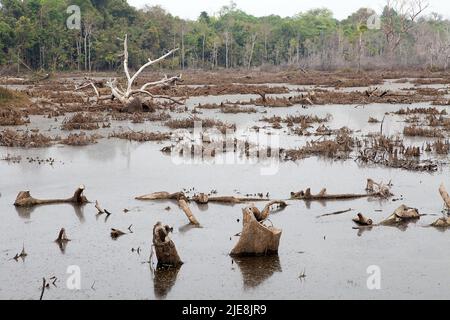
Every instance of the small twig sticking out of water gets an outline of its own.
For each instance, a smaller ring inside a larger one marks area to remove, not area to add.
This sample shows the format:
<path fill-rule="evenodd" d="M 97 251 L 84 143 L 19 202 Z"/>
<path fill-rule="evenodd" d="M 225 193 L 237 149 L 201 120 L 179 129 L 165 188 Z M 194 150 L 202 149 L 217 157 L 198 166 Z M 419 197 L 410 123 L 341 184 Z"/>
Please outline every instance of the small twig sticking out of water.
<path fill-rule="evenodd" d="M 39 300 L 42 300 L 43 298 L 44 293 L 46 286 L 47 286 L 45 277 L 41 280 L 43 281 L 42 285 L 41 294 Z"/>
<path fill-rule="evenodd" d="M 306 278 L 306 269 L 304 269 L 303 272 L 301 272 L 298 278 L 302 281 L 303 280 Z"/>

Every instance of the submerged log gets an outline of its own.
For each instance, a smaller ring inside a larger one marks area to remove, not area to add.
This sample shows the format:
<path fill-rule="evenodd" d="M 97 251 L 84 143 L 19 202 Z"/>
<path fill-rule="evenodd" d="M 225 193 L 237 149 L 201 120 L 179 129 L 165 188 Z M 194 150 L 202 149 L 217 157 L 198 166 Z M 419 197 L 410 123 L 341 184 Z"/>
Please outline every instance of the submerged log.
<path fill-rule="evenodd" d="M 307 188 L 305 191 L 295 192 L 291 192 L 291 199 L 296 200 L 314 201 L 333 200 L 348 200 L 369 197 L 373 197 L 388 198 L 392 196 L 388 185 L 385 185 L 381 183 L 376 183 L 371 179 L 367 179 L 366 192 L 367 193 L 357 194 L 352 193 L 348 194 L 327 194 L 326 188 L 324 188 L 317 194 L 311 194 L 311 188 Z"/>
<path fill-rule="evenodd" d="M 239 241 L 230 253 L 231 256 L 247 256 L 270 255 L 278 254 L 279 243 L 282 232 L 282 230 L 266 226 L 262 223 L 258 222 L 253 211 L 254 207 L 248 207 L 243 209 L 243 229 Z"/>
<path fill-rule="evenodd" d="M 15 201 L 14 205 L 18 207 L 29 207 L 38 205 L 53 204 L 69 203 L 82 205 L 89 202 L 83 194 L 84 189 L 85 191 L 85 186 L 81 185 L 75 192 L 73 196 L 69 198 L 65 199 L 45 199 L 47 200 L 36 199 L 32 197 L 29 191 L 20 191 Z"/>
<path fill-rule="evenodd" d="M 181 266 L 183 263 L 180 258 L 176 249 L 175 245 L 169 236 L 169 231 L 170 233 L 172 229 L 168 225 L 164 225 L 163 226 L 161 222 L 157 222 L 153 229 L 153 243 L 155 250 L 156 255 L 158 262 L 158 268 L 168 267 L 172 267 L 176 268 Z"/>
<path fill-rule="evenodd" d="M 408 207 L 404 205 L 401 205 L 400 207 L 395 210 L 393 214 L 381 222 L 380 221 L 380 225 L 394 225 L 411 221 L 418 220 L 420 219 L 420 215 L 417 209 Z"/>
<path fill-rule="evenodd" d="M 308 188 L 304 191 L 296 192 L 297 193 L 291 192 L 291 199 L 296 200 L 305 200 L 309 201 L 322 200 L 337 200 L 354 199 L 368 197 L 372 195 L 370 194 L 327 194 L 327 190 L 325 188 L 321 190 L 318 194 L 312 194 L 310 188 Z"/>

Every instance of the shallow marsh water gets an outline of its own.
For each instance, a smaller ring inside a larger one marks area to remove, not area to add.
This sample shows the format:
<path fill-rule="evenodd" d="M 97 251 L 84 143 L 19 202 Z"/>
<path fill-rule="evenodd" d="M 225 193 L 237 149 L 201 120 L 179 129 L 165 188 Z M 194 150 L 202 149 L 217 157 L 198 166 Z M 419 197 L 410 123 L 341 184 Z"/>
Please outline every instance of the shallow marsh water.
<path fill-rule="evenodd" d="M 403 298 L 450 298 L 450 282 L 445 275 L 450 265 L 450 256 L 445 252 L 450 243 L 450 233 L 424 227 L 439 217 L 443 206 L 438 191 L 440 183 L 450 181 L 448 166 L 433 174 L 375 167 L 362 167 L 352 160 L 343 161 L 321 160 L 315 157 L 300 161 L 280 163 L 276 175 L 261 176 L 261 164 L 176 164 L 170 156 L 163 155 L 159 150 L 168 143 L 138 143 L 115 139 L 101 139 L 98 144 L 85 147 L 53 146 L 49 148 L 28 150 L 0 148 L 0 154 L 22 155 L 22 163 L 16 164 L 0 161 L 0 269 L 0 299 L 39 299 L 42 277 L 58 277 L 57 286 L 45 291 L 44 299 L 305 299 L 371 298 L 378 299 Z M 315 193 L 325 186 L 329 193 L 364 193 L 366 178 L 387 182 L 392 179 L 394 198 L 401 201 L 383 201 L 371 199 L 319 202 L 288 201 L 289 205 L 284 211 L 275 213 L 269 218 L 275 226 L 283 229 L 278 258 L 232 259 L 228 254 L 238 239 L 234 235 L 241 231 L 242 205 L 218 205 L 198 206 L 191 203 L 191 208 L 203 227 L 193 229 L 175 202 L 142 202 L 134 200 L 135 196 L 158 191 L 176 191 L 195 188 L 194 192 L 209 192 L 216 189 L 220 195 L 270 193 L 270 198 L 287 199 L 291 192 L 311 187 Z M 332 114 L 331 129 L 345 125 L 363 133 L 379 130 L 379 126 L 367 124 L 369 115 L 382 119 L 384 114 L 406 106 L 398 105 L 377 105 L 361 107 L 329 105 L 305 109 L 298 107 L 269 109 L 267 114 L 223 115 L 214 110 L 204 110 L 202 117 L 213 116 L 245 128 L 252 125 L 263 116 L 299 113 L 323 115 Z M 178 272 L 152 272 L 148 264 L 153 226 L 158 220 L 174 226 L 173 238 L 184 264 Z M 86 184 L 86 195 L 90 201 L 96 201 L 113 213 L 109 218 L 98 216 L 92 203 L 78 209 L 68 205 L 39 206 L 29 210 L 18 210 L 12 205 L 19 190 L 29 190 L 36 198 L 69 197 L 80 183 Z M 402 203 L 419 209 L 420 213 L 437 215 L 423 217 L 405 230 L 392 227 L 377 227 L 363 231 L 354 230 L 351 218 L 360 211 L 377 222 L 388 216 Z M 67 267 L 78 265 L 81 271 L 81 290 L 70 290 L 66 287 Z M 381 271 L 381 290 L 367 289 L 367 267 L 378 265 Z M 71 240 L 63 253 L 54 241 L 63 226 Z M 161 124 L 147 122 L 143 124 L 122 124 L 125 128 L 130 125 L 133 129 L 166 130 Z M 196 97 L 187 102 L 191 106 L 206 101 L 213 103 L 234 97 Z M 112 227 L 126 231 L 130 224 L 132 232 L 112 241 L 109 233 Z M 51 158 L 55 159 L 53 166 L 27 162 L 26 157 Z M 286 146 L 299 144 L 302 138 L 281 135 L 280 144 Z M 320 215 L 350 208 L 354 211 L 335 216 L 316 218 Z M 13 261 L 14 255 L 22 250 L 22 244 L 29 255 L 23 260 Z M 403 126 L 394 118 L 387 130 L 398 131 Z M 42 120 L 36 125 L 44 129 L 53 123 Z M 139 255 L 134 249 L 141 248 Z M 305 272 L 306 278 L 298 277 Z"/>

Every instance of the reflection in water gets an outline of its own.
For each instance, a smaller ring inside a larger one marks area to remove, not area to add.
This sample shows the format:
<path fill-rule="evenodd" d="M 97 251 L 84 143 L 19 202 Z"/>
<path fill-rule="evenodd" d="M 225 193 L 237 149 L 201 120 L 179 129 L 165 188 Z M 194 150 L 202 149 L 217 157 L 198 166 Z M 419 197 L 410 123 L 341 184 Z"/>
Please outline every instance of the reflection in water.
<path fill-rule="evenodd" d="M 55 242 L 58 246 L 62 254 L 65 254 L 66 249 L 67 245 L 67 243 L 70 241 L 66 240 L 60 240 L 62 241 L 56 240 Z"/>
<path fill-rule="evenodd" d="M 180 233 L 185 233 L 191 230 L 196 229 L 203 228 L 200 226 L 194 225 L 190 223 L 187 224 L 182 226 L 178 229 Z"/>
<path fill-rule="evenodd" d="M 243 277 L 244 289 L 249 289 L 257 287 L 270 277 L 276 272 L 282 272 L 281 264 L 278 255 L 271 255 L 273 256 L 250 257 L 234 257 L 233 260 L 238 265 Z"/>
<path fill-rule="evenodd" d="M 178 273 L 181 267 L 176 268 L 158 268 L 155 270 L 153 282 L 154 284 L 154 292 L 155 296 L 159 299 L 165 299 L 168 294 L 176 282 Z"/>
<path fill-rule="evenodd" d="M 20 217 L 24 219 L 29 219 L 31 218 L 31 214 L 38 208 L 43 206 L 45 205 L 35 205 L 37 206 L 27 207 L 21 207 L 15 206 L 16 211 L 19 216 Z M 71 206 L 73 209 L 80 222 L 83 223 L 85 222 L 84 212 L 84 208 L 85 204 L 71 204 L 67 203 L 63 205 L 66 206 Z M 48 204 L 44 206 L 53 206 L 60 205 L 62 204 Z"/>

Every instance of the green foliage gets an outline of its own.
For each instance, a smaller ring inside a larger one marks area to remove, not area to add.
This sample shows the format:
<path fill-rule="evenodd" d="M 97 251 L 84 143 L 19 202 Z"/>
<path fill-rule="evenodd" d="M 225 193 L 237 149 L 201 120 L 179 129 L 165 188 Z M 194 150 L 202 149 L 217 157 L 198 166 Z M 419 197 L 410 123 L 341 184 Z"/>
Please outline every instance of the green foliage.
<path fill-rule="evenodd" d="M 136 69 L 149 58 L 158 57 L 174 47 L 181 48 L 178 53 L 164 62 L 163 67 L 173 68 L 186 67 L 224 67 L 228 59 L 230 67 L 256 66 L 264 64 L 306 63 L 317 61 L 321 64 L 342 61 L 355 61 L 358 52 L 369 57 L 381 57 L 386 51 L 387 37 L 384 29 L 370 30 L 366 24 L 371 12 L 363 7 L 342 21 L 336 20 L 329 9 L 315 9 L 284 18 L 274 15 L 263 17 L 256 17 L 239 10 L 233 2 L 222 8 L 215 17 L 202 11 L 196 21 L 186 21 L 172 15 L 159 6 L 148 7 L 138 10 L 128 4 L 126 0 L 0 0 L 0 64 L 23 62 L 34 69 L 69 70 L 116 70 L 121 64 L 122 38 L 128 33 L 129 45 L 129 66 Z M 421 33 L 437 35 L 432 37 L 433 44 L 438 43 L 448 44 L 450 37 L 450 23 L 437 14 L 433 14 L 428 18 L 412 22 Z M 74 4 L 81 8 L 81 30 L 70 30 L 66 27 L 67 7 Z M 393 10 L 385 7 L 381 16 L 383 26 L 390 23 L 393 32 L 401 32 L 401 17 Z M 403 52 L 418 50 L 417 37 L 412 31 L 401 36 Z M 414 52 L 418 59 L 427 55 L 419 52 Z"/>

